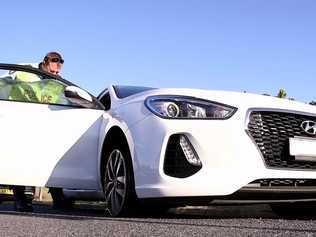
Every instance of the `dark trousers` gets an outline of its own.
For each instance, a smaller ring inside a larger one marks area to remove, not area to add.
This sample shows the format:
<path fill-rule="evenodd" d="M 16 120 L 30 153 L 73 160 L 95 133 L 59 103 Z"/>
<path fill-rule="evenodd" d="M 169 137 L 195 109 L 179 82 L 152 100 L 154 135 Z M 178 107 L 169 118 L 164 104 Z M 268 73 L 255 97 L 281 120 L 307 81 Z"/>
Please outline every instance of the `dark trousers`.
<path fill-rule="evenodd" d="M 35 191 L 35 187 L 25 186 L 13 186 L 12 189 L 13 189 L 13 193 L 15 198 L 15 201 L 18 201 L 28 203 L 32 202 L 34 195 Z"/>

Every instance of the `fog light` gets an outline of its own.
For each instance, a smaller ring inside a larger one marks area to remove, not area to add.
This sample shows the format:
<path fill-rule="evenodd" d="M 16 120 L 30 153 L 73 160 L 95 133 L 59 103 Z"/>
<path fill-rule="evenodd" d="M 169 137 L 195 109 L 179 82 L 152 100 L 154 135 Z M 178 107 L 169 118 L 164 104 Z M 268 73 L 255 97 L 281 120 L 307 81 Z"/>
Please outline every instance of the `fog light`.
<path fill-rule="evenodd" d="M 183 153 L 184 153 L 187 160 L 191 165 L 198 166 L 202 167 L 202 164 L 194 149 L 189 141 L 186 136 L 182 135 L 180 135 L 180 145 L 182 149 Z"/>

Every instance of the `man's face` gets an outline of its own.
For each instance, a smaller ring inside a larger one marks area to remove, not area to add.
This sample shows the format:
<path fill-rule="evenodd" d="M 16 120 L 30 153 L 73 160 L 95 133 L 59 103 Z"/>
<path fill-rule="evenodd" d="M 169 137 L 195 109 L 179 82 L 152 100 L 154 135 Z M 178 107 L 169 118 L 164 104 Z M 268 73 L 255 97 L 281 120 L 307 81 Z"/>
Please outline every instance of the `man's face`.
<path fill-rule="evenodd" d="M 50 59 L 49 60 L 47 66 L 47 68 L 46 68 L 48 72 L 49 72 L 56 75 L 59 74 L 60 71 L 62 67 L 62 63 L 59 60 L 58 58 L 58 60 L 54 58 Z"/>

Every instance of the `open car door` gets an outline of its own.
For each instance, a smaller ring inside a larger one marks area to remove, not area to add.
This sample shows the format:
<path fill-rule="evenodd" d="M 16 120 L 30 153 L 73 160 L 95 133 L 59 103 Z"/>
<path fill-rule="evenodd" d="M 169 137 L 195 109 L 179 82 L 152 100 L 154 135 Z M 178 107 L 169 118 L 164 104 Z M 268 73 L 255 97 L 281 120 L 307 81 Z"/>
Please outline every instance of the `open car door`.
<path fill-rule="evenodd" d="M 57 187 L 80 189 L 98 189 L 98 170 L 97 170 L 99 131 L 102 120 L 103 108 L 98 104 L 93 104 L 88 108 L 83 108 L 66 97 L 64 91 L 67 86 L 73 86 L 73 84 L 67 81 L 31 67 L 14 65 L 0 64 L 0 165 L 0 184 Z M 18 79 L 20 74 L 28 80 Z"/>

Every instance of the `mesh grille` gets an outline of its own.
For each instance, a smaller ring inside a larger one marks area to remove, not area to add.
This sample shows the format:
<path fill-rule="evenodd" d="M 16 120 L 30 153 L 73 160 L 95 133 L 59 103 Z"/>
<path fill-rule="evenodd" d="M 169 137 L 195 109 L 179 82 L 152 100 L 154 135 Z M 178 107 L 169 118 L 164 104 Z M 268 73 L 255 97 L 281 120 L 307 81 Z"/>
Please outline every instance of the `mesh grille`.
<path fill-rule="evenodd" d="M 253 182 L 250 184 L 260 184 L 261 187 L 315 187 L 316 185 L 316 180 L 312 179 L 261 179 Z"/>
<path fill-rule="evenodd" d="M 248 126 L 248 130 L 261 152 L 267 166 L 277 168 L 304 169 L 316 169 L 316 162 L 300 161 L 296 161 L 289 153 L 289 138 L 294 136 L 311 137 L 303 131 L 301 127 L 301 122 L 308 120 L 316 121 L 316 117 L 302 115 L 289 113 L 260 111 L 260 112 L 251 112 Z"/>

